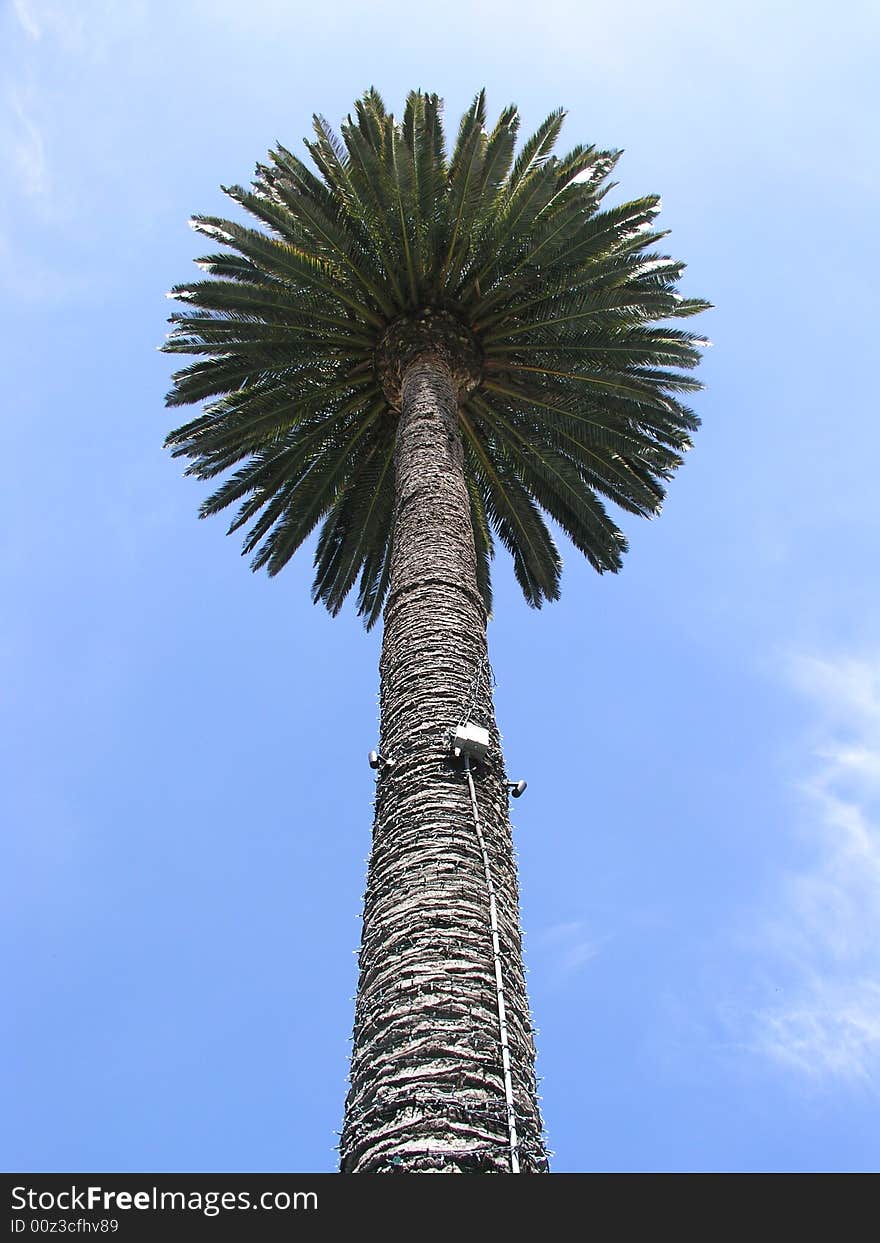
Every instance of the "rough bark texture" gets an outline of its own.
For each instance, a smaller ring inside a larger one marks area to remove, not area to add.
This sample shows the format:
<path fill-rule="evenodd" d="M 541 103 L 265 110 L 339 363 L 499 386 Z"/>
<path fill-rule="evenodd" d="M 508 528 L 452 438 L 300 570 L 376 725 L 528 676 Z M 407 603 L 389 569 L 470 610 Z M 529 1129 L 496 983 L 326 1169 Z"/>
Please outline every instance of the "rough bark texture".
<path fill-rule="evenodd" d="M 510 1173 L 511 1164 L 487 889 L 465 775 L 450 754 L 449 732 L 467 716 L 490 731 L 491 755 L 475 772 L 476 794 L 496 891 L 521 1172 L 545 1172 L 547 1163 L 534 1076 L 534 1046 L 523 973 L 515 867 L 500 739 L 494 717 L 486 642 L 486 612 L 476 585 L 474 549 L 457 417 L 456 379 L 443 356 L 434 352 L 411 359 L 404 372 L 396 458 L 396 517 L 390 592 L 385 611 L 381 664 L 381 753 L 395 762 L 378 773 L 373 844 L 366 892 L 350 1086 L 341 1143 L 342 1173 Z"/>

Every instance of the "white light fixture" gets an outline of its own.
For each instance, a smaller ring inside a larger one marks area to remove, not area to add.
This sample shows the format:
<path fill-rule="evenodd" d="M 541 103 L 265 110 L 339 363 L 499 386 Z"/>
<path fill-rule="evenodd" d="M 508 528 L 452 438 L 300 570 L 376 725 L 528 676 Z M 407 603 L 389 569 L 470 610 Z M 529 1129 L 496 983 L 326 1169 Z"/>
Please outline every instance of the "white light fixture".
<path fill-rule="evenodd" d="M 457 758 L 464 756 L 478 762 L 484 761 L 488 755 L 490 739 L 488 730 L 469 721 L 456 727 L 452 740 L 453 755 Z"/>

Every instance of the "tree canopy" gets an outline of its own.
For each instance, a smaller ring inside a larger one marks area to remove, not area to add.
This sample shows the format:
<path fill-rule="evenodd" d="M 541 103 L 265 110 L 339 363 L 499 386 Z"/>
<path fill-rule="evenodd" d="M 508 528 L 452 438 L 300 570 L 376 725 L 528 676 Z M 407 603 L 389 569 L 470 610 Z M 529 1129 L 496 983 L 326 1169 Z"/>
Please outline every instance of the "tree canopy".
<path fill-rule="evenodd" d="M 394 510 L 393 464 L 400 372 L 414 340 L 432 339 L 459 379 L 459 415 L 481 593 L 491 609 L 490 567 L 496 537 L 511 552 L 517 580 L 531 606 L 558 597 L 561 561 L 543 514 L 550 515 L 598 572 L 618 571 L 627 542 L 602 500 L 643 516 L 658 514 L 666 482 L 681 462 L 699 419 L 676 396 L 701 387 L 690 372 L 699 361 L 699 337 L 670 325 L 709 306 L 676 290 L 684 265 L 654 249 L 665 233 L 653 227 L 660 203 L 655 194 L 604 208 L 619 152 L 579 145 L 562 157 L 553 154 L 565 113 L 556 109 L 517 150 L 518 111 L 510 105 L 488 131 L 484 91 L 462 118 L 451 155 L 447 155 L 439 96 L 413 91 L 398 122 L 371 88 L 336 135 L 319 115 L 306 147 L 314 169 L 278 143 L 250 186 L 222 188 L 260 227 L 212 216 L 193 216 L 192 227 L 226 249 L 196 260 L 207 278 L 178 285 L 170 292 L 185 308 L 174 313 L 165 351 L 197 356 L 175 376 L 168 405 L 205 404 L 199 416 L 172 432 L 165 442 L 198 479 L 225 478 L 201 506 L 201 517 L 238 505 L 229 532 L 246 529 L 243 548 L 255 568 L 277 573 L 319 524 L 313 596 L 335 614 L 358 581 L 358 610 L 370 627 L 379 618 L 388 586 Z"/>

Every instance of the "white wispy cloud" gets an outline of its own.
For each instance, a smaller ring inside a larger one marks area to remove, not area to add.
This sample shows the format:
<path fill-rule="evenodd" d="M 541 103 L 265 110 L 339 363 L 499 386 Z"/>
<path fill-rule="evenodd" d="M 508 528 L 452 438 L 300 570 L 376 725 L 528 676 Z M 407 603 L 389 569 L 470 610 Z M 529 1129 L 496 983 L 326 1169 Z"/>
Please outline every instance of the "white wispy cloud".
<path fill-rule="evenodd" d="M 874 1079 L 880 1047 L 880 985 L 868 978 L 846 982 L 839 986 L 822 977 L 815 977 L 799 999 L 784 1007 L 770 1008 L 760 1013 L 753 1049 L 813 1080 L 833 1076 L 870 1082 Z"/>
<path fill-rule="evenodd" d="M 27 0 L 13 0 L 12 6 L 14 14 L 22 28 L 29 37 L 35 40 L 39 39 L 41 35 L 41 28 L 31 7 Z"/>
<path fill-rule="evenodd" d="M 791 684 L 810 704 L 814 718 L 809 742 L 805 742 L 804 771 L 797 785 L 806 814 L 802 832 L 810 861 L 781 882 L 774 914 L 763 919 L 758 932 L 768 961 L 773 959 L 790 983 L 772 1001 L 764 999 L 747 1021 L 746 1043 L 754 1050 L 811 1077 L 839 1076 L 870 1081 L 880 1074 L 880 657 L 822 657 L 801 655 L 787 662 Z"/>
<path fill-rule="evenodd" d="M 7 95 L 9 106 L 10 120 L 0 137 L 7 156 L 15 171 L 19 187 L 28 197 L 40 197 L 45 195 L 49 188 L 49 167 L 43 133 L 34 115 L 32 102 L 25 90 L 11 86 Z"/>
<path fill-rule="evenodd" d="M 30 39 L 37 41 L 47 34 L 59 39 L 62 43 L 78 50 L 83 47 L 82 34 L 85 28 L 88 9 L 93 8 L 93 0 L 86 5 L 74 6 L 59 3 L 55 0 L 13 0 L 13 11 L 22 29 Z"/>
<path fill-rule="evenodd" d="M 602 941 L 592 936 L 585 922 L 581 920 L 570 920 L 557 923 L 541 930 L 531 944 L 536 945 L 546 965 L 547 974 L 552 986 L 559 987 L 576 975 L 600 952 Z"/>
<path fill-rule="evenodd" d="M 120 39 L 129 39 L 143 30 L 149 15 L 148 7 L 143 0 L 128 0 L 124 5 L 112 0 L 83 0 L 75 6 L 66 0 L 13 0 L 13 11 L 23 31 L 34 42 L 44 39 L 66 54 L 77 57 L 80 62 L 96 63 L 106 59 Z"/>

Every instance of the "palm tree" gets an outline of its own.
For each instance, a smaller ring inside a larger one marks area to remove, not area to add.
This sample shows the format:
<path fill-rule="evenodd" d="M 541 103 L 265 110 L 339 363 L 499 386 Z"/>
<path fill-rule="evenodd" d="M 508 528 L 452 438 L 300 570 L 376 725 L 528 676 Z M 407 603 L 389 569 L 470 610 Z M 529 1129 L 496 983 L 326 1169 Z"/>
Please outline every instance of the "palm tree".
<path fill-rule="evenodd" d="M 675 292 L 683 265 L 654 251 L 657 196 L 602 207 L 618 153 L 580 145 L 560 159 L 552 154 L 564 116 L 555 110 L 516 153 L 518 112 L 509 106 L 488 133 L 483 91 L 462 119 L 451 158 L 446 154 L 438 96 L 411 92 L 399 123 L 370 89 L 336 136 L 320 116 L 306 145 L 314 170 L 279 144 L 257 168 L 252 188 L 223 187 L 262 227 L 197 215 L 192 226 L 224 248 L 197 261 L 208 276 L 171 291 L 183 304 L 164 349 L 198 358 L 175 376 L 169 405 L 206 404 L 199 416 L 169 434 L 167 443 L 199 480 L 226 476 L 201 507 L 201 517 L 238 505 L 229 531 L 248 528 L 243 551 L 274 576 L 317 527 L 313 597 L 336 615 L 357 581 L 357 608 L 369 628 L 382 616 L 381 717 L 373 846 L 367 881 L 350 1087 L 341 1142 L 342 1172 L 543 1172 L 548 1168 L 535 1082 L 533 1037 L 523 975 L 516 876 L 508 810 L 509 790 L 493 708 L 486 634 L 495 538 L 509 551 L 525 599 L 534 607 L 559 596 L 560 557 L 543 515 L 548 514 L 599 573 L 618 571 L 627 542 L 600 498 L 638 515 L 654 516 L 698 421 L 674 394 L 700 387 L 687 373 L 698 361 L 698 338 L 669 324 L 709 305 Z"/>

